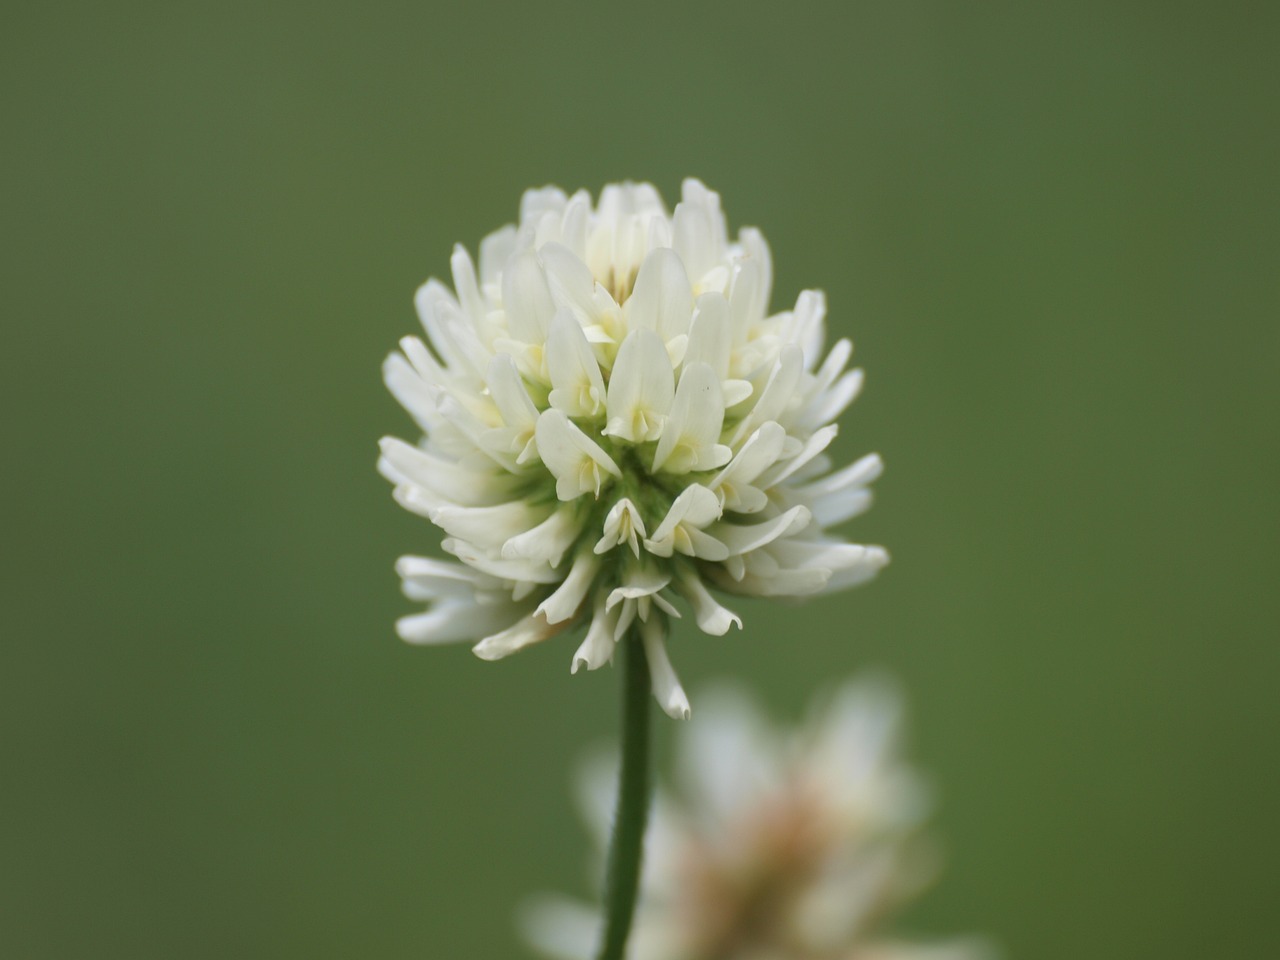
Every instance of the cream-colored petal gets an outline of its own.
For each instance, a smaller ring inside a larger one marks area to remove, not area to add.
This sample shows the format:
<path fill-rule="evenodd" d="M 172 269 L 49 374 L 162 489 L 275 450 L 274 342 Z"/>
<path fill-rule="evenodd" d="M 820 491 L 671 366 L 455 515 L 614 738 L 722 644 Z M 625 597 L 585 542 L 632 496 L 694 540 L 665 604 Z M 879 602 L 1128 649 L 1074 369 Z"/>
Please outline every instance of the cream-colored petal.
<path fill-rule="evenodd" d="M 539 453 L 548 469 L 557 479 L 557 495 L 561 500 L 568 501 L 587 493 L 599 496 L 607 475 L 620 476 L 621 472 L 610 456 L 559 410 L 543 411 L 539 418 L 536 431 Z"/>
<path fill-rule="evenodd" d="M 674 375 L 663 341 L 651 330 L 633 330 L 622 343 L 613 366 L 607 392 L 607 406 L 608 424 L 604 432 L 623 440 L 639 443 L 659 439 L 674 397 Z"/>
<path fill-rule="evenodd" d="M 682 474 L 694 470 L 710 470 L 723 466 L 731 457 L 731 449 L 719 443 L 724 414 L 719 381 L 708 363 L 697 362 L 685 366 L 672 404 L 670 416 L 664 427 L 655 452 L 652 468 L 655 472 L 665 469 L 670 473 Z"/>
<path fill-rule="evenodd" d="M 656 618 L 642 624 L 640 633 L 649 667 L 654 697 L 665 712 L 674 719 L 690 719 L 691 711 L 689 701 L 670 662 L 665 645 L 665 625 Z"/>

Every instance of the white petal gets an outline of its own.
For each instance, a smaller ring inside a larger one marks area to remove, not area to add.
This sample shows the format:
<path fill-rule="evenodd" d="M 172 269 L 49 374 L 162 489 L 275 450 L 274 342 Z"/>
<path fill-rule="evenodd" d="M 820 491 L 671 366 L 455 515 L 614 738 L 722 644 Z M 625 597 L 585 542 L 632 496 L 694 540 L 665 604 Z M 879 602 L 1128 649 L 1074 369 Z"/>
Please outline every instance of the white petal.
<path fill-rule="evenodd" d="M 559 410 L 546 410 L 539 417 L 536 432 L 539 453 L 547 467 L 557 479 L 557 497 L 566 501 L 589 492 L 598 497 L 604 481 L 603 474 L 621 475 L 619 468 L 604 450 L 583 432 Z"/>
<path fill-rule="evenodd" d="M 418 288 L 414 295 L 415 308 L 428 339 L 436 353 L 450 367 L 457 365 L 457 349 L 440 322 L 441 310 L 451 306 L 455 311 L 460 308 L 452 292 L 439 280 L 432 278 Z"/>
<path fill-rule="evenodd" d="M 598 554 L 604 553 L 616 546 L 627 543 L 635 556 L 639 558 L 639 540 L 646 535 L 645 525 L 639 511 L 629 498 L 621 498 L 610 510 L 606 517 L 603 528 L 603 535 L 594 547 L 594 552 Z"/>
<path fill-rule="evenodd" d="M 811 370 L 817 363 L 825 336 L 825 325 L 826 303 L 825 294 L 818 290 L 807 290 L 801 292 L 792 313 L 793 323 L 787 339 L 801 347 L 805 359 L 804 366 L 806 370 Z"/>
<path fill-rule="evenodd" d="M 570 308 L 584 325 L 593 321 L 598 311 L 594 296 L 595 282 L 591 272 L 583 261 L 564 246 L 552 243 L 544 245 L 538 252 L 544 268 L 555 305 Z"/>
<path fill-rule="evenodd" d="M 455 245 L 451 260 L 451 265 L 454 285 L 461 307 L 473 326 L 477 328 L 483 323 L 486 311 L 478 286 L 474 265 L 468 252 L 460 245 Z"/>
<path fill-rule="evenodd" d="M 884 548 L 877 546 L 866 546 L 859 549 L 841 551 L 841 556 L 834 562 L 829 558 L 828 562 L 832 562 L 832 574 L 825 587 L 825 592 L 832 592 L 858 586 L 871 580 L 890 562 L 890 556 Z M 859 547 L 851 544 L 842 546 Z"/>
<path fill-rule="evenodd" d="M 710 487 L 722 501 L 724 509 L 742 513 L 753 513 L 764 509 L 768 502 L 767 497 L 754 483 L 759 474 L 774 463 L 782 451 L 787 437 L 782 427 L 775 422 L 771 421 L 764 424 L 752 434 L 742 446 L 733 460 L 710 483 Z"/>
<path fill-rule="evenodd" d="M 748 483 L 753 481 L 766 469 L 776 462 L 783 449 L 787 436 L 782 427 L 773 420 L 763 424 L 747 439 L 731 462 L 711 483 L 713 489 L 723 482 L 730 480 L 737 483 Z"/>
<path fill-rule="evenodd" d="M 608 425 L 604 433 L 637 443 L 659 439 L 674 396 L 674 374 L 663 341 L 651 330 L 635 330 L 628 335 L 619 350 L 612 371 L 607 393 Z"/>
<path fill-rule="evenodd" d="M 735 345 L 745 342 L 749 329 L 764 317 L 765 311 L 762 266 L 758 260 L 746 259 L 736 264 L 729 299 L 729 315 L 731 334 Z"/>
<path fill-rule="evenodd" d="M 517 238 L 517 231 L 514 225 L 508 224 L 487 236 L 481 241 L 479 249 L 479 277 L 482 289 L 497 285 L 500 281 L 502 273 L 509 259 L 515 250 Z"/>
<path fill-rule="evenodd" d="M 747 596 L 806 596 L 821 592 L 831 577 L 830 569 L 814 566 L 784 567 L 773 557 L 773 551 L 802 542 L 792 539 L 780 541 L 736 559 L 745 561 L 738 577 L 731 576 L 726 564 L 720 568 L 710 568 L 705 571 L 721 589 L 731 593 Z"/>
<path fill-rule="evenodd" d="M 731 626 L 736 625 L 740 631 L 743 624 L 740 617 L 717 602 L 708 590 L 696 572 L 690 572 L 680 577 L 679 586 L 682 593 L 694 608 L 695 618 L 699 627 L 703 632 L 717 636 L 725 635 Z"/>
<path fill-rule="evenodd" d="M 579 190 L 569 200 L 565 207 L 561 221 L 561 243 L 581 260 L 585 257 L 586 232 L 591 210 L 591 198 L 587 191 Z"/>
<path fill-rule="evenodd" d="M 793 457 L 777 464 L 760 475 L 758 479 L 758 486 L 766 489 L 784 481 L 802 468 L 828 447 L 838 433 L 838 425 L 831 424 L 814 433 L 805 443 L 801 450 Z"/>
<path fill-rule="evenodd" d="M 543 615 L 549 624 L 557 624 L 570 619 L 576 614 L 590 587 L 600 566 L 600 559 L 591 552 L 583 551 L 577 555 L 563 583 L 538 606 L 536 613 Z"/>
<path fill-rule="evenodd" d="M 632 292 L 624 307 L 630 329 L 655 331 L 664 342 L 678 335 L 688 333 L 693 306 L 693 297 L 688 274 L 678 254 L 669 248 L 660 248 L 651 251 L 641 266 Z"/>
<path fill-rule="evenodd" d="M 397 503 L 409 511 L 426 518 L 431 519 L 436 511 L 448 502 L 428 491 L 412 485 L 398 485 L 393 490 L 393 496 Z"/>
<path fill-rule="evenodd" d="M 494 631 L 507 627 L 517 618 L 523 618 L 528 606 L 504 602 L 480 605 L 469 599 L 440 601 L 425 613 L 401 617 L 396 624 L 397 634 L 407 642 L 417 644 L 439 644 L 474 640 Z"/>
<path fill-rule="evenodd" d="M 822 526 L 831 526 L 845 521 L 865 511 L 871 503 L 873 493 L 865 487 L 879 477 L 884 465 L 877 454 L 869 454 L 852 464 L 826 477 L 793 490 L 795 496 L 809 505 L 813 513 L 815 522 Z"/>
<path fill-rule="evenodd" d="M 669 585 L 671 576 L 662 572 L 657 566 L 648 564 L 630 564 L 624 574 L 622 585 L 612 590 L 606 601 L 606 609 L 612 609 L 623 601 L 652 596 Z"/>
<path fill-rule="evenodd" d="M 393 396 L 424 432 L 431 432 L 440 420 L 436 399 L 436 389 L 424 380 L 400 353 L 392 353 L 385 360 L 382 368 L 384 383 Z"/>
<path fill-rule="evenodd" d="M 853 348 L 852 342 L 846 338 L 842 338 L 833 345 L 821 367 L 814 375 L 813 393 L 817 394 L 827 391 L 845 367 L 852 354 Z"/>
<path fill-rule="evenodd" d="M 721 515 L 719 500 L 711 490 L 699 484 L 693 484 L 686 488 L 673 502 L 664 519 L 655 531 L 652 540 L 645 541 L 650 550 L 654 549 L 650 544 L 661 543 L 674 537 L 678 527 L 682 525 L 697 527 L 703 527 L 715 520 Z M 663 555 L 669 556 L 669 552 Z"/>
<path fill-rule="evenodd" d="M 548 186 L 540 188 L 532 188 L 525 191 L 521 197 L 520 206 L 520 221 L 522 225 L 539 219 L 548 212 L 559 214 L 565 207 L 567 200 L 565 193 L 559 187 Z"/>
<path fill-rule="evenodd" d="M 558 583 L 562 578 L 562 573 L 548 564 L 521 559 L 503 559 L 496 557 L 468 542 L 454 538 L 447 538 L 442 541 L 442 548 L 469 566 L 500 579 L 517 583 L 528 583 L 541 584 Z"/>
<path fill-rule="evenodd" d="M 513 338 L 526 343 L 541 343 L 546 340 L 548 329 L 555 307 L 546 275 L 538 256 L 532 250 L 525 250 L 514 255 L 507 264 L 502 277 L 503 309 L 507 318 L 508 328 Z"/>
<path fill-rule="evenodd" d="M 508 540 L 502 545 L 501 556 L 505 559 L 519 559 L 549 563 L 553 567 L 559 565 L 564 554 L 580 534 L 585 520 L 584 515 L 572 506 L 564 506 L 554 512 L 542 523 Z"/>
<path fill-rule="evenodd" d="M 453 296 L 439 281 L 431 280 L 420 288 L 416 296 L 416 302 L 419 314 L 432 346 L 448 368 L 453 371 L 481 377 L 488 361 L 488 351 L 477 335 L 476 321 L 466 313 Z"/>
<path fill-rule="evenodd" d="M 729 448 L 718 443 L 725 414 L 718 379 L 710 366 L 702 361 L 685 365 L 672 405 L 670 416 L 664 427 L 655 452 L 652 470 L 656 472 L 666 467 L 669 472 L 680 474 L 695 470 L 710 470 L 723 466 L 731 456 Z"/>
<path fill-rule="evenodd" d="M 665 646 L 665 625 L 657 618 L 643 624 L 640 633 L 650 670 L 653 694 L 664 711 L 674 719 L 689 719 L 691 712 L 689 701 L 670 663 Z"/>
<path fill-rule="evenodd" d="M 571 673 L 576 673 L 580 667 L 584 666 L 589 670 L 595 670 L 611 661 L 616 645 L 614 634 L 620 609 L 608 610 L 601 596 L 597 601 L 592 621 L 585 638 L 575 653 L 572 663 Z"/>
<path fill-rule="evenodd" d="M 807 527 L 811 519 L 810 511 L 805 506 L 796 506 L 774 518 L 754 525 L 741 525 L 729 523 L 719 523 L 710 528 L 709 533 L 725 544 L 731 555 L 740 555 L 760 548 L 780 538 L 790 536 Z"/>
<path fill-rule="evenodd" d="M 860 367 L 842 376 L 831 389 L 815 399 L 812 404 L 803 411 L 802 415 L 796 418 L 797 425 L 809 429 L 833 420 L 842 414 L 861 392 L 864 381 L 864 372 Z"/>
<path fill-rule="evenodd" d="M 787 345 L 780 353 L 777 365 L 773 369 L 767 382 L 749 416 L 745 418 L 735 434 L 733 445 L 765 421 L 777 420 L 795 397 L 795 392 L 802 370 L 803 356 L 800 348 L 794 345 Z"/>
<path fill-rule="evenodd" d="M 551 405 L 571 417 L 595 417 L 605 409 L 606 387 L 595 356 L 581 326 L 571 311 L 563 309 L 556 313 L 551 322 L 551 331 L 547 342 L 546 361 L 553 388 L 549 398 Z"/>
<path fill-rule="evenodd" d="M 486 381 L 495 404 L 498 408 L 506 425 L 513 428 L 532 431 L 536 423 L 538 411 L 530 397 L 513 359 L 509 354 L 501 353 L 494 356 L 488 366 Z"/>
<path fill-rule="evenodd" d="M 500 659 L 561 632 L 567 624 L 549 625 L 543 617 L 535 614 L 521 619 L 513 625 L 502 631 L 486 637 L 472 648 L 472 652 L 479 658 L 492 661 Z"/>
<path fill-rule="evenodd" d="M 689 340 L 684 359 L 685 363 L 704 362 L 709 364 L 721 381 L 728 377 L 731 347 L 731 341 L 728 317 L 728 303 L 721 294 L 709 293 L 699 297 L 690 327 Z"/>
<path fill-rule="evenodd" d="M 550 509 L 544 506 L 534 507 L 521 500 L 483 507 L 465 507 L 449 505 L 439 507 L 431 513 L 430 519 L 449 535 L 486 548 L 498 550 L 510 539 L 523 533 L 543 522 L 550 514 Z"/>
<path fill-rule="evenodd" d="M 672 245 L 685 264 L 691 277 L 699 280 L 721 260 L 725 243 L 723 215 L 719 212 L 719 196 L 695 181 L 686 181 L 681 203 L 676 206 L 672 218 Z"/>
<path fill-rule="evenodd" d="M 889 553 L 882 547 L 835 542 L 823 543 L 806 548 L 803 541 L 792 541 L 773 545 L 779 560 L 791 562 L 802 560 L 808 566 L 824 568 L 832 572 L 825 586 L 826 593 L 845 589 L 865 583 L 875 577 L 890 561 Z"/>
<path fill-rule="evenodd" d="M 432 601 L 444 598 L 474 598 L 478 592 L 495 592 L 501 589 L 501 581 L 459 563 L 423 557 L 406 555 L 398 559 L 395 572 L 402 578 L 402 590 L 411 600 Z"/>
<path fill-rule="evenodd" d="M 758 282 L 760 302 L 767 308 L 771 296 L 773 276 L 771 252 L 763 235 L 756 228 L 746 227 L 739 232 L 739 240 L 747 258 L 758 264 Z"/>
<path fill-rule="evenodd" d="M 381 456 L 378 462 L 379 471 L 394 483 L 417 486 L 428 491 L 438 499 L 466 506 L 485 506 L 509 500 L 516 490 L 517 479 L 510 474 L 489 469 L 482 471 L 469 469 L 455 462 L 412 446 L 397 438 L 387 437 L 380 441 Z"/>

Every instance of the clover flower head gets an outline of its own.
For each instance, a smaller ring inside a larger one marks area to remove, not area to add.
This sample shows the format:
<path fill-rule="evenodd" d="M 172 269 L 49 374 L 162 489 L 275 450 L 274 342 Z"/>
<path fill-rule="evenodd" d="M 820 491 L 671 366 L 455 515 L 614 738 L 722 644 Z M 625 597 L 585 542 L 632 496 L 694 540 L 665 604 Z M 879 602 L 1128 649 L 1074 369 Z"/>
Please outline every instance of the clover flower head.
<path fill-rule="evenodd" d="M 384 438 L 379 463 L 400 504 L 440 527 L 451 562 L 408 555 L 397 565 L 406 595 L 429 606 L 397 623 L 399 635 L 413 644 L 476 641 L 474 653 L 491 661 L 583 624 L 586 634 L 571 660 L 572 671 L 607 664 L 627 631 L 638 626 L 659 702 L 671 716 L 687 717 L 690 705 L 665 653 L 666 621 L 688 609 L 702 631 L 719 635 L 742 623 L 708 588 L 736 595 L 800 597 L 855 585 L 873 577 L 889 560 L 883 548 L 846 543 L 823 530 L 865 511 L 881 462 L 874 454 L 836 471 L 824 452 L 837 434 L 834 421 L 862 387 L 861 370 L 845 370 L 853 347 L 844 339 L 824 353 L 824 298 L 818 291 L 804 291 L 791 310 L 769 314 L 772 274 L 769 250 L 758 230 L 745 229 L 731 242 L 717 194 L 689 179 L 672 214 L 650 184 L 609 184 L 594 205 L 589 195 L 546 188 L 525 193 L 518 220 L 482 240 L 477 264 L 461 246 L 451 256 L 453 288 L 432 279 L 415 296 L 426 339 L 407 336 L 383 367 L 387 386 L 424 432 L 419 444 Z"/>
<path fill-rule="evenodd" d="M 674 785 L 658 789 L 649 831 L 640 902 L 628 956 L 635 960 L 989 960 L 990 946 L 971 937 L 926 944 L 889 938 L 882 931 L 887 918 L 923 890 L 936 874 L 936 855 L 923 830 L 932 806 L 924 782 L 901 755 L 902 704 L 894 686 L 882 677 L 869 676 L 847 682 L 797 729 L 775 727 L 748 696 L 736 687 L 722 686 L 699 696 L 699 714 L 679 733 Z M 562 896 L 543 896 L 528 904 L 521 917 L 524 936 L 538 951 L 556 960 L 589 960 L 597 943 L 600 919 L 597 909 Z M 596 845 L 592 868 L 601 869 L 615 789 L 612 757 L 598 755 L 582 766 L 577 786 L 578 801 Z"/>

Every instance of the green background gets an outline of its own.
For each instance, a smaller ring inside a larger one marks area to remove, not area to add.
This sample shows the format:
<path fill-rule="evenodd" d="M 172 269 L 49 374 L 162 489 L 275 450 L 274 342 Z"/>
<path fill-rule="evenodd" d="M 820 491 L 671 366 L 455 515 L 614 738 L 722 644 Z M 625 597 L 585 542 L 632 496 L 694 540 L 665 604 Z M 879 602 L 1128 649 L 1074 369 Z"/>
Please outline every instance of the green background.
<path fill-rule="evenodd" d="M 501 664 L 400 644 L 394 558 L 436 542 L 430 526 L 396 508 L 373 467 L 378 437 L 412 429 L 380 384 L 379 361 L 415 325 L 411 293 L 430 274 L 446 274 L 449 251 L 512 219 L 523 188 L 649 178 L 671 199 L 687 174 L 721 191 L 732 226 L 761 225 L 775 252 L 778 306 L 809 285 L 827 290 L 834 333 L 854 335 L 869 387 L 842 424 L 841 459 L 878 449 L 888 464 L 876 508 L 847 532 L 890 547 L 895 562 L 875 586 L 798 608 L 747 605 L 747 632 L 720 640 L 679 633 L 672 656 L 691 690 L 725 674 L 751 683 L 779 717 L 797 717 L 812 690 L 869 664 L 895 672 L 912 699 L 913 755 L 938 783 L 949 869 L 902 927 L 923 934 L 987 931 L 1015 958 L 1126 960 L 1270 955 L 1275 941 L 1278 788 L 1277 525 L 1280 200 L 1276 5 L 1077 2 L 652 5 L 29 4 L 8 11 L 0 42 L 3 471 L 0 475 L 0 955 L 18 958 L 489 958 L 522 956 L 509 916 L 533 890 L 585 892 L 585 839 L 566 797 L 571 762 L 615 731 L 615 673 L 568 677 L 571 644 L 557 641 Z"/>

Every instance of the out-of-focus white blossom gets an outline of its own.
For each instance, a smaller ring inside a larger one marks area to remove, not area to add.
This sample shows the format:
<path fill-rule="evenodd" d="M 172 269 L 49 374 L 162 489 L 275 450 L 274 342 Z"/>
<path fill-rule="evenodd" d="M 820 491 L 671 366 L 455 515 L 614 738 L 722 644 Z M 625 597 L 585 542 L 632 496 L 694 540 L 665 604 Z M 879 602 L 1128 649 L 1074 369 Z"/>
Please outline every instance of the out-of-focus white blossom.
<path fill-rule="evenodd" d="M 991 949 L 974 939 L 922 944 L 888 938 L 881 932 L 889 915 L 920 892 L 936 873 L 936 858 L 921 831 L 930 807 L 924 784 L 900 756 L 901 705 L 893 687 L 881 678 L 849 682 L 797 731 L 775 729 L 743 693 L 727 687 L 701 695 L 697 714 L 678 739 L 676 790 L 658 790 L 648 835 L 640 902 L 628 954 L 629 960 L 988 960 Z M 600 918 L 597 910 L 567 898 L 547 897 L 530 904 L 521 917 L 526 937 L 540 952 L 557 960 L 588 960 L 598 942 Z M 595 868 L 602 868 L 614 793 L 613 761 L 601 758 L 584 766 L 578 786 L 580 804 L 596 845 Z"/>
<path fill-rule="evenodd" d="M 585 191 L 569 196 L 554 188 L 528 191 L 518 220 L 482 240 L 477 264 L 461 246 L 451 256 L 453 288 L 431 279 L 415 297 L 427 340 L 407 336 L 383 367 L 387 386 L 424 432 L 419 444 L 384 438 L 378 468 L 394 484 L 397 501 L 444 531 L 443 547 L 457 562 L 405 556 L 398 567 L 407 596 L 428 603 L 427 611 L 400 619 L 397 632 L 413 644 L 475 641 L 475 654 L 493 660 L 580 625 L 589 627 L 571 667 L 595 669 L 611 660 L 615 645 L 638 619 L 654 661 L 654 693 L 668 714 L 687 717 L 689 704 L 663 650 L 666 620 L 689 608 L 702 631 L 721 635 L 742 621 L 707 588 L 740 595 L 802 597 L 865 582 L 888 562 L 883 548 L 847 543 L 824 530 L 865 511 L 882 464 L 874 454 L 836 471 L 824 452 L 837 433 L 832 422 L 860 392 L 861 370 L 845 371 L 853 347 L 846 339 L 825 350 L 824 298 L 818 291 L 804 291 L 791 310 L 768 313 L 773 267 L 761 233 L 746 228 L 731 242 L 718 195 L 691 179 L 672 214 L 650 184 L 607 185 L 595 206 Z"/>

